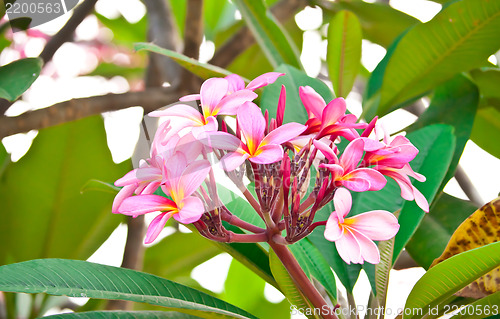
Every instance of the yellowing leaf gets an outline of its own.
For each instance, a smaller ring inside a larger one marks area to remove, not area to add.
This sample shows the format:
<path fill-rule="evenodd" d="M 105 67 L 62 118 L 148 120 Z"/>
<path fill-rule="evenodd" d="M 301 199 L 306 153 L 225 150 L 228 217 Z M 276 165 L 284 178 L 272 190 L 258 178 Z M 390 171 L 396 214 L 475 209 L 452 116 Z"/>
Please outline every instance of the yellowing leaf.
<path fill-rule="evenodd" d="M 486 204 L 475 212 L 462 223 L 457 229 L 452 236 L 442 255 L 433 262 L 432 267 L 444 260 L 462 252 L 486 245 L 500 240 L 500 196 L 494 200 Z M 500 266 L 491 271 L 465 287 L 455 294 L 463 297 L 482 298 L 500 290 Z"/>

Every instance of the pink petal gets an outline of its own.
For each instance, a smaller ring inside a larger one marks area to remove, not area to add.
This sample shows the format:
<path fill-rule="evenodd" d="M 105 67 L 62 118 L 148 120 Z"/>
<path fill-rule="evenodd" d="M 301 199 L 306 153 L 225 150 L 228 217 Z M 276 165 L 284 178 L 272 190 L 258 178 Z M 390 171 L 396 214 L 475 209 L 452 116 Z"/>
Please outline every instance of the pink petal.
<path fill-rule="evenodd" d="M 372 240 L 387 240 L 395 236 L 400 227 L 397 218 L 390 212 L 382 210 L 376 210 L 364 213 L 345 219 L 345 224 L 359 232 L 364 234 L 364 235 Z"/>
<path fill-rule="evenodd" d="M 199 198 L 192 196 L 185 198 L 182 202 L 182 207 L 177 214 L 174 214 L 174 219 L 181 223 L 185 224 L 189 224 L 198 221 L 203 214 L 205 209 L 203 203 Z"/>
<path fill-rule="evenodd" d="M 134 169 L 126 174 L 121 178 L 116 181 L 115 181 L 114 185 L 120 187 L 128 185 L 135 184 L 140 182 L 142 181 L 137 178 L 137 170 L 139 169 Z"/>
<path fill-rule="evenodd" d="M 148 114 L 149 116 L 156 117 L 180 117 L 182 118 L 198 124 L 203 124 L 203 117 L 196 109 L 191 106 L 184 104 L 177 104 L 163 110 L 155 111 Z"/>
<path fill-rule="evenodd" d="M 252 162 L 259 164 L 268 164 L 273 163 L 279 161 L 283 159 L 284 153 L 282 148 L 280 145 L 270 144 L 269 145 L 265 145 L 258 148 L 256 154 L 259 154 L 248 159 Z"/>
<path fill-rule="evenodd" d="M 231 134 L 223 132 L 213 132 L 208 135 L 208 141 L 207 145 L 213 148 L 224 150 L 235 151 L 241 146 L 241 142 L 238 138 Z"/>
<path fill-rule="evenodd" d="M 344 175 L 344 180 L 349 180 L 354 178 L 367 180 L 369 183 L 369 188 L 366 190 L 372 191 L 376 191 L 380 190 L 385 187 L 387 182 L 383 175 L 379 172 L 374 169 L 368 168 L 360 168 L 352 171 L 345 176 Z"/>
<path fill-rule="evenodd" d="M 126 198 L 119 207 L 117 212 L 126 215 L 131 216 L 135 216 L 144 214 L 156 211 L 167 211 L 177 208 L 174 202 L 164 197 L 156 195 L 139 195 Z"/>
<path fill-rule="evenodd" d="M 326 127 L 334 124 L 338 122 L 340 118 L 344 116 L 346 111 L 346 104 L 344 98 L 336 98 L 329 103 L 324 109 L 322 113 L 322 127 Z"/>
<path fill-rule="evenodd" d="M 352 206 L 352 198 L 350 193 L 347 189 L 343 188 L 338 188 L 335 192 L 333 202 L 334 200 L 334 204 L 335 210 L 339 216 L 343 218 L 349 213 Z M 343 222 L 342 218 L 340 222 Z"/>
<path fill-rule="evenodd" d="M 413 186 L 410 181 L 408 177 L 392 170 L 380 170 L 381 173 L 395 180 L 400 187 L 401 191 L 401 197 L 405 199 L 410 201 L 414 200 L 413 190 Z"/>
<path fill-rule="evenodd" d="M 184 198 L 189 196 L 200 187 L 203 182 L 207 176 L 211 168 L 210 163 L 206 160 L 200 160 L 189 164 L 182 174 L 179 180 L 178 190 L 182 192 Z"/>
<path fill-rule="evenodd" d="M 193 134 L 189 133 L 178 140 L 175 146 L 175 151 L 181 152 L 185 155 L 186 159 L 190 159 L 193 160 L 197 158 L 201 153 L 205 145 L 196 138 L 195 138 Z"/>
<path fill-rule="evenodd" d="M 231 74 L 225 77 L 225 78 L 228 82 L 228 93 L 231 94 L 240 90 L 246 89 L 245 88 L 245 83 L 244 81 L 239 75 L 235 74 Z"/>
<path fill-rule="evenodd" d="M 428 213 L 429 211 L 429 205 L 426 199 L 420 191 L 413 186 L 413 192 L 416 204 L 424 211 Z"/>
<path fill-rule="evenodd" d="M 270 132 L 264 138 L 261 143 L 261 145 L 268 145 L 273 144 L 280 145 L 290 140 L 299 136 L 303 132 L 308 128 L 302 124 L 294 123 L 287 123 Z"/>
<path fill-rule="evenodd" d="M 359 243 L 355 236 L 351 233 L 349 229 L 344 228 L 344 233 L 335 243 L 338 252 L 340 256 L 347 264 L 356 263 L 362 263 L 363 259 L 361 255 L 361 248 Z"/>
<path fill-rule="evenodd" d="M 159 181 L 154 181 L 147 184 L 147 186 L 139 193 L 142 195 L 148 195 L 152 194 L 157 190 L 161 183 L 161 180 L 157 180 Z"/>
<path fill-rule="evenodd" d="M 368 191 L 370 187 L 370 182 L 365 179 L 359 178 L 349 178 L 351 179 L 341 181 L 343 186 L 350 190 L 357 192 L 361 192 Z"/>
<path fill-rule="evenodd" d="M 192 128 L 191 132 L 198 140 L 207 138 L 207 132 L 216 132 L 218 129 L 218 123 L 215 117 L 213 116 L 208 116 L 205 120 L 207 123 L 205 125 L 194 127 Z"/>
<path fill-rule="evenodd" d="M 113 203 L 112 208 L 112 212 L 115 213 L 119 213 L 118 209 L 121 204 L 122 204 L 123 200 L 133 195 L 133 194 L 135 190 L 138 185 L 136 184 L 129 184 L 131 185 L 124 186 L 118 193 L 115 197 Z"/>
<path fill-rule="evenodd" d="M 322 97 L 310 86 L 303 87 L 299 87 L 299 96 L 309 115 L 309 118 L 314 117 L 318 119 L 322 119 L 322 114 L 326 104 Z"/>
<path fill-rule="evenodd" d="M 338 215 L 334 212 L 332 213 L 331 213 L 327 221 L 324 233 L 324 237 L 328 240 L 333 242 L 334 241 L 338 240 L 342 236 L 344 231 L 342 226 L 341 226 L 339 222 Z"/>
<path fill-rule="evenodd" d="M 313 140 L 313 143 L 316 148 L 321 151 L 321 152 L 329 162 L 338 163 L 338 160 L 336 155 L 334 151 L 329 146 L 322 142 L 321 141 Z"/>
<path fill-rule="evenodd" d="M 246 88 L 250 90 L 254 90 L 268 85 L 274 83 L 278 77 L 285 75 L 284 73 L 272 72 L 268 72 L 257 77 L 248 84 Z"/>
<path fill-rule="evenodd" d="M 245 153 L 236 152 L 232 152 L 227 154 L 221 158 L 220 163 L 222 168 L 226 171 L 232 171 L 242 165 L 249 156 L 249 154 Z"/>
<path fill-rule="evenodd" d="M 145 239 L 145 244 L 149 244 L 153 242 L 158 236 L 163 229 L 166 223 L 171 216 L 173 214 L 169 213 L 162 213 L 153 219 L 148 227 Z"/>
<path fill-rule="evenodd" d="M 412 168 L 411 168 L 409 164 L 407 164 L 399 171 L 403 174 L 405 174 L 412 177 L 421 182 L 425 182 L 426 181 L 426 177 L 424 175 L 414 172 Z"/>
<path fill-rule="evenodd" d="M 236 115 L 239 108 L 241 106 L 246 102 L 254 100 L 258 95 L 252 91 L 244 89 L 245 90 L 240 90 L 223 98 L 219 104 L 216 110 L 217 114 L 226 115 Z"/>
<path fill-rule="evenodd" d="M 320 164 L 319 167 L 322 168 L 326 168 L 331 172 L 333 181 L 339 181 L 344 174 L 344 170 L 340 165 L 336 164 Z"/>
<path fill-rule="evenodd" d="M 363 139 L 356 139 L 350 143 L 345 149 L 343 153 L 340 158 L 340 164 L 344 169 L 346 173 L 347 173 L 355 169 L 363 156 L 364 150 L 363 152 L 364 144 Z"/>
<path fill-rule="evenodd" d="M 162 170 L 156 167 L 145 167 L 143 168 L 138 168 L 136 171 L 137 178 L 142 181 L 148 181 L 161 180 L 162 178 Z"/>
<path fill-rule="evenodd" d="M 385 147 L 385 144 L 381 142 L 374 140 L 370 138 L 362 137 L 362 138 L 364 142 L 364 150 L 368 152 L 371 152 L 376 151 Z"/>
<path fill-rule="evenodd" d="M 276 121 L 277 123 L 277 127 L 281 126 L 283 124 L 285 108 L 286 108 L 286 87 L 283 85 L 282 85 L 278 102 L 277 111 Z"/>
<path fill-rule="evenodd" d="M 221 100 L 226 94 L 228 90 L 229 84 L 227 80 L 222 78 L 212 78 L 205 81 L 202 85 L 200 90 L 201 102 L 202 109 L 204 114 L 212 115 L 212 113 Z"/>
<path fill-rule="evenodd" d="M 200 100 L 201 98 L 200 94 L 189 94 L 191 95 L 187 95 L 180 98 L 179 100 L 184 102 L 189 101 L 191 101 Z"/>
<path fill-rule="evenodd" d="M 349 229 L 355 237 L 360 247 L 361 253 L 361 257 L 362 261 L 358 263 L 362 263 L 364 261 L 374 264 L 378 264 L 380 261 L 380 254 L 378 249 L 375 243 L 361 233 L 353 229 Z"/>
<path fill-rule="evenodd" d="M 237 117 L 238 125 L 241 131 L 241 135 L 245 140 L 245 142 L 249 150 L 250 154 L 253 154 L 262 140 L 264 136 L 264 132 L 266 124 L 263 116 L 258 106 L 251 102 L 245 102 L 242 107 L 238 108 Z"/>

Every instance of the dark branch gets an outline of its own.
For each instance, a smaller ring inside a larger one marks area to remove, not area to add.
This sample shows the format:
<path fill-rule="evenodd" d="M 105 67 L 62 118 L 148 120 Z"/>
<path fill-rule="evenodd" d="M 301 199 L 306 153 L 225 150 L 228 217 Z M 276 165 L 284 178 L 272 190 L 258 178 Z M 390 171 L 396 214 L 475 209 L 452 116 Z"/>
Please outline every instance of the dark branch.
<path fill-rule="evenodd" d="M 58 103 L 50 107 L 25 113 L 16 117 L 0 117 L 0 138 L 18 133 L 27 132 L 31 130 L 36 130 L 79 119 L 104 112 L 119 110 L 134 106 L 142 106 L 146 113 L 155 110 L 160 107 L 170 104 L 178 100 L 179 94 L 167 88 L 156 88 L 138 92 L 129 92 L 121 94 L 110 94 L 85 98 L 74 99 Z"/>
<path fill-rule="evenodd" d="M 255 39 L 248 27 L 244 26 L 222 46 L 216 51 L 213 58 L 208 63 L 222 67 L 227 67 L 237 56 L 245 51 L 249 47 L 255 43 Z M 271 12 L 280 23 L 284 23 L 295 15 L 298 11 L 306 6 L 308 0 L 281 0 L 271 8 Z"/>
<path fill-rule="evenodd" d="M 188 0 L 187 4 L 186 21 L 184 36 L 184 49 L 183 54 L 194 59 L 199 59 L 200 46 L 203 39 L 203 0 Z M 190 92 L 194 91 L 200 85 L 199 78 L 192 73 L 184 69 L 183 68 L 181 75 L 181 80 L 180 87 L 185 91 Z"/>

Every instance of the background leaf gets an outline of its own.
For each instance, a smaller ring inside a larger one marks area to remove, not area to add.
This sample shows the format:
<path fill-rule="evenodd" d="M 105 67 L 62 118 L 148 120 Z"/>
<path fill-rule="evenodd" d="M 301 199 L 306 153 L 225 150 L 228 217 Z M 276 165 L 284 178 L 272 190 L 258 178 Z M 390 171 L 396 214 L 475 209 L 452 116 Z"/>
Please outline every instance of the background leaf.
<path fill-rule="evenodd" d="M 288 35 L 272 15 L 267 9 L 263 0 L 235 0 L 234 2 L 237 6 L 241 14 L 247 25 L 252 32 L 257 42 L 267 57 L 272 66 L 277 67 L 282 64 L 288 64 L 298 68 L 302 68 L 299 57 L 298 51 Z"/>
<path fill-rule="evenodd" d="M 222 318 L 256 318 L 239 308 L 199 291 L 156 276 L 124 268 L 119 268 L 82 261 L 59 259 L 39 259 L 0 267 L 0 290 L 5 291 L 31 293 L 45 292 L 49 294 L 104 299 L 116 299 L 143 302 L 194 315 L 204 318 L 211 318 L 216 315 Z"/>
<path fill-rule="evenodd" d="M 479 146 L 484 150 L 496 157 L 500 159 L 500 143 L 496 140 L 495 136 L 500 136 L 500 111 L 493 107 L 486 107 L 478 110 L 474 123 L 471 134 L 471 139 Z"/>
<path fill-rule="evenodd" d="M 14 101 L 25 92 L 38 77 L 42 67 L 42 60 L 38 58 L 28 58 L 15 61 L 1 67 L 0 68 L 0 97 L 8 100 L 12 102 Z"/>
<path fill-rule="evenodd" d="M 500 39 L 497 35 L 497 31 L 500 27 L 500 3 L 495 1 L 462 0 L 452 3 L 444 9 L 429 22 L 417 25 L 413 28 L 401 39 L 390 60 L 385 71 L 378 110 L 378 114 L 383 115 L 395 109 L 403 103 L 426 92 L 445 80 L 462 71 L 466 71 L 482 65 L 486 59 L 500 48 Z"/>
<path fill-rule="evenodd" d="M 335 94 L 339 97 L 347 97 L 353 86 L 361 65 L 361 44 L 362 36 L 360 23 L 356 15 L 348 11 L 339 11 L 330 22 L 328 30 L 327 64 L 328 66 L 329 78 L 331 79 Z"/>
<path fill-rule="evenodd" d="M 49 316 L 43 318 L 58 319 L 125 319 L 143 319 L 156 318 L 160 319 L 164 318 L 173 319 L 195 319 L 200 317 L 195 316 L 187 314 L 170 311 L 169 312 L 161 311 L 94 311 L 92 312 L 68 313 Z"/>
<path fill-rule="evenodd" d="M 80 259 L 87 259 L 103 243 L 122 220 L 122 216 L 111 214 L 111 205 L 114 195 L 109 193 L 95 192 L 81 193 L 82 186 L 92 178 L 112 182 L 121 177 L 131 168 L 128 161 L 121 164 L 113 163 L 106 141 L 102 116 L 95 116 L 40 131 L 27 154 L 17 162 L 8 165 L 0 182 L 0 200 L 2 204 L 4 216 L 0 228 L 0 241 L 10 244 L 0 246 L 0 264 L 44 257 L 58 257 Z"/>

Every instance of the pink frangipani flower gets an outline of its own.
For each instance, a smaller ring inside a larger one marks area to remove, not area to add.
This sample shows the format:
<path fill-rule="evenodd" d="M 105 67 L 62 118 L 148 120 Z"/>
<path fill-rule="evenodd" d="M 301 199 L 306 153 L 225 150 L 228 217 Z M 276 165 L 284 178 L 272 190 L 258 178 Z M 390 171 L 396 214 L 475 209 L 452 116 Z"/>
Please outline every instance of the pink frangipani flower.
<path fill-rule="evenodd" d="M 192 195 L 200 186 L 205 179 L 210 169 L 210 163 L 205 160 L 196 161 L 186 166 L 184 165 L 182 156 L 173 156 L 170 161 L 171 166 L 168 171 L 170 175 L 168 182 L 161 186 L 165 194 L 169 195 L 172 199 L 156 195 L 141 195 L 125 198 L 115 213 L 120 213 L 126 215 L 135 217 L 139 215 L 160 211 L 162 213 L 155 217 L 149 226 L 146 235 L 145 243 L 151 243 L 156 239 L 170 217 L 172 217 L 181 223 L 187 224 L 192 223 L 198 220 L 204 212 L 204 206 L 202 201 L 197 197 Z M 184 166 L 186 168 L 178 176 L 178 170 Z"/>
<path fill-rule="evenodd" d="M 229 86 L 228 95 L 238 91 L 245 89 L 253 91 L 259 88 L 266 86 L 275 82 L 278 77 L 285 75 L 284 73 L 274 72 L 269 72 L 259 76 L 254 79 L 245 87 L 244 80 L 240 76 L 236 74 L 232 74 L 225 77 L 225 79 L 229 81 Z"/>
<path fill-rule="evenodd" d="M 296 123 L 288 123 L 277 128 L 264 136 L 266 125 L 265 119 L 258 106 L 251 102 L 247 102 L 237 111 L 237 121 L 241 134 L 241 140 L 230 134 L 223 132 L 216 132 L 209 135 L 210 147 L 231 151 L 221 159 L 222 166 L 225 170 L 230 171 L 238 167 L 247 159 L 256 164 L 267 164 L 276 162 L 282 159 L 284 154 L 282 144 L 296 137 L 306 130 L 306 126 Z"/>
<path fill-rule="evenodd" d="M 366 212 L 346 219 L 352 205 L 352 198 L 348 190 L 343 188 L 336 189 L 334 197 L 334 203 L 335 211 L 332 212 L 326 224 L 324 235 L 327 240 L 335 242 L 336 247 L 340 256 L 347 264 L 354 263 L 360 264 L 365 261 L 374 264 L 380 263 L 380 255 L 377 246 L 372 240 L 387 240 L 395 236 L 399 229 L 398 219 L 392 213 L 382 210 L 377 210 Z"/>
<path fill-rule="evenodd" d="M 334 151 L 325 144 L 319 141 L 313 141 L 315 147 L 320 150 L 329 162 L 328 164 L 320 164 L 319 167 L 327 168 L 331 173 L 333 181 L 335 182 L 336 186 L 343 186 L 353 191 L 359 192 L 368 191 L 377 191 L 383 188 L 386 184 L 386 180 L 381 173 L 376 170 L 369 168 L 357 168 L 363 156 L 364 141 L 360 138 L 354 140 L 347 146 L 339 160 Z"/>

